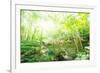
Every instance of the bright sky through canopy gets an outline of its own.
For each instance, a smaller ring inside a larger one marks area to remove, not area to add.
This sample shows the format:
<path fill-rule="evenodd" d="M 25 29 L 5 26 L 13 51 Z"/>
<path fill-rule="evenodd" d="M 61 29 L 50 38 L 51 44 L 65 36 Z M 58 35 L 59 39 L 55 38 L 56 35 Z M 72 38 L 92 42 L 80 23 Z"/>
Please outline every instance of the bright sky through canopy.
<path fill-rule="evenodd" d="M 52 32 L 56 29 L 56 25 L 52 22 L 43 20 L 39 22 L 39 25 L 41 26 L 39 26 L 44 35 L 48 35 L 48 32 Z"/>

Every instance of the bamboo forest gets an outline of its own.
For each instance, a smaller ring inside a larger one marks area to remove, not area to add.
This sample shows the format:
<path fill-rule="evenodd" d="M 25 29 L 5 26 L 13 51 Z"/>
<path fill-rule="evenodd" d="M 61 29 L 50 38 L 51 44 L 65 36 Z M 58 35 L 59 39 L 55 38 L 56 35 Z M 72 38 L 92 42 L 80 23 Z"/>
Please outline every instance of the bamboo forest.
<path fill-rule="evenodd" d="M 42 62 L 61 61 L 65 61 L 88 60 L 90 59 L 90 35 L 90 25 L 89 20 L 90 18 L 89 13 L 83 12 L 71 12 L 47 11 L 42 11 L 26 10 L 22 9 L 21 11 L 20 9 L 20 47 L 21 53 L 20 51 L 21 61 L 19 62 L 23 63 L 27 63 Z"/>

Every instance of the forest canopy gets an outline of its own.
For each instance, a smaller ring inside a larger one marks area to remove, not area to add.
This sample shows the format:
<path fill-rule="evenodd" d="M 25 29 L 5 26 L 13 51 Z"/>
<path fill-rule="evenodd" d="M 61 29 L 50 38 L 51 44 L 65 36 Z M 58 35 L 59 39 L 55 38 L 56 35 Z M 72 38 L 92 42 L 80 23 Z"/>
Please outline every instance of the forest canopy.
<path fill-rule="evenodd" d="M 20 39 L 21 53 L 21 63 L 40 62 L 57 61 L 61 61 L 78 60 L 89 60 L 90 58 L 90 50 L 89 46 L 90 46 L 89 42 L 90 36 L 89 38 L 90 32 L 89 14 L 90 13 L 80 12 L 75 12 L 77 13 L 71 12 L 63 12 L 45 11 L 39 11 L 25 10 L 21 10 L 20 13 L 20 35 L 21 41 Z"/>

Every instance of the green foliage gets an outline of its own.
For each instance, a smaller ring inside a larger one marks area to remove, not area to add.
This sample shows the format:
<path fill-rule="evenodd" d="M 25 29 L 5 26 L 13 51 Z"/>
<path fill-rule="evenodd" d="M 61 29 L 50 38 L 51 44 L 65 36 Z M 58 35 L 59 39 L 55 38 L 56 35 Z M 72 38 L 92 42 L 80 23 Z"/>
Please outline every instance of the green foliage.
<path fill-rule="evenodd" d="M 21 25 L 20 30 L 21 34 L 20 38 L 21 36 L 21 61 L 22 63 L 31 62 L 42 62 L 53 61 L 76 60 L 88 60 L 89 58 L 89 54 L 90 50 L 85 47 L 89 46 L 89 13 L 75 13 L 51 12 L 35 11 L 21 10 Z"/>

